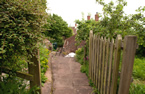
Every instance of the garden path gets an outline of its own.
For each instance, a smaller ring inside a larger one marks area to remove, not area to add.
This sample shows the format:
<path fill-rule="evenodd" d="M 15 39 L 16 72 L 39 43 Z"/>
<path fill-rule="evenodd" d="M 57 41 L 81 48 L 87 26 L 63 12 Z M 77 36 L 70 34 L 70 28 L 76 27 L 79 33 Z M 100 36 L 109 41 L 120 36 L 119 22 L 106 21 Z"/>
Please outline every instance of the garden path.
<path fill-rule="evenodd" d="M 77 62 L 75 62 L 74 58 L 70 57 L 54 56 L 52 59 L 52 69 L 53 85 L 53 94 L 92 94 L 91 92 L 93 91 L 92 87 L 89 86 L 89 81 L 86 75 L 84 74 L 86 73 L 81 73 L 80 70 L 81 65 Z"/>

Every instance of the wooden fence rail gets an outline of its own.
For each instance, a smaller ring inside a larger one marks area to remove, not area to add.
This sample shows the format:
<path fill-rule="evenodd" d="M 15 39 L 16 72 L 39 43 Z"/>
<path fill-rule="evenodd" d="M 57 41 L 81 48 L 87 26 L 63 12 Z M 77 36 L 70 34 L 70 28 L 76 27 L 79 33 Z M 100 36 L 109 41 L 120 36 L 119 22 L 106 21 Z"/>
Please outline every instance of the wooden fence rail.
<path fill-rule="evenodd" d="M 114 39 L 106 38 L 105 36 L 105 38 L 95 35 L 93 35 L 93 31 L 90 31 L 89 44 L 89 75 L 91 79 L 100 93 L 101 94 L 117 94 L 115 93 L 122 94 L 129 94 L 129 89 L 131 81 L 132 71 L 133 67 L 134 59 L 135 54 L 137 45 L 137 37 L 135 36 L 125 36 L 125 38 L 123 41 L 121 35 L 118 35 L 114 43 Z M 117 87 L 119 68 L 120 65 L 121 51 L 123 48 L 122 64 L 121 69 L 121 73 L 119 87 L 117 92 Z"/>
<path fill-rule="evenodd" d="M 32 62 L 34 63 L 28 63 L 28 68 L 29 74 L 27 73 L 22 72 L 18 71 L 16 71 L 16 76 L 20 77 L 24 79 L 30 80 L 30 88 L 31 88 L 35 86 L 39 87 L 39 90 L 36 90 L 40 93 L 38 94 L 42 94 L 41 87 L 41 76 L 40 72 L 41 74 L 40 69 L 40 64 L 39 55 L 39 51 L 37 50 L 34 51 L 36 52 L 34 56 L 32 56 L 31 61 Z M 10 71 L 13 71 L 8 68 L 4 67 L 0 67 L 0 70 L 3 70 L 1 72 L 9 74 Z"/>

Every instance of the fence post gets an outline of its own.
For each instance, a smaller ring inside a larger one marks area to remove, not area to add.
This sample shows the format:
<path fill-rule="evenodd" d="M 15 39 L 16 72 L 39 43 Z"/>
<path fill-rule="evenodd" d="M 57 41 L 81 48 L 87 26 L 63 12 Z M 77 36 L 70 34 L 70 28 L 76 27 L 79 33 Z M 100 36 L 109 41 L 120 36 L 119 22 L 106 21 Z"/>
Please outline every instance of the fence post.
<path fill-rule="evenodd" d="M 103 57 L 102 64 L 102 68 L 101 81 L 101 89 L 100 94 L 104 94 L 104 78 L 105 66 L 105 54 L 106 56 L 105 52 L 106 42 L 106 38 L 105 36 L 103 43 L 103 48 L 102 59 Z"/>
<path fill-rule="evenodd" d="M 135 54 L 137 45 L 137 37 L 132 35 L 128 36 L 125 36 L 123 47 L 123 56 L 122 65 L 121 74 L 119 88 L 118 94 L 129 94 L 129 88 L 130 86 L 132 73 L 134 61 Z"/>
<path fill-rule="evenodd" d="M 94 55 L 95 59 L 94 57 L 94 64 L 95 62 L 94 67 L 95 74 L 94 79 L 94 83 L 96 86 L 97 80 L 96 78 L 97 74 L 97 69 L 96 71 L 97 67 L 97 45 L 98 41 L 97 43 L 97 37 L 99 36 L 95 35 L 95 42 L 94 46 L 95 44 Z"/>
<path fill-rule="evenodd" d="M 109 57 L 109 49 L 110 39 L 109 37 L 106 41 L 106 54 L 104 68 L 105 66 L 104 73 L 104 92 L 103 90 L 104 94 L 106 94 L 107 88 L 107 82 L 108 78 L 107 80 L 108 76 L 108 71 Z"/>
<path fill-rule="evenodd" d="M 36 55 L 32 55 L 31 62 L 34 62 L 32 63 L 28 63 L 29 73 L 33 75 L 34 79 L 33 81 L 30 81 L 30 88 L 31 88 L 35 86 L 39 87 L 40 89 L 37 91 L 41 94 L 42 93 L 41 90 L 41 78 L 40 65 L 39 52 L 38 50 L 34 50 L 36 51 Z"/>
<path fill-rule="evenodd" d="M 113 69 L 112 78 L 111 89 L 110 94 L 116 94 L 117 88 L 118 72 L 119 70 L 120 57 L 121 51 L 121 43 L 122 39 L 121 35 L 118 35 L 115 42 L 115 48 L 114 52 L 115 50 L 114 60 Z M 122 94 L 124 94 L 123 92 Z"/>
<path fill-rule="evenodd" d="M 103 37 L 101 37 L 99 41 L 100 41 L 100 44 L 97 46 L 101 47 L 99 49 L 99 57 L 98 60 L 99 60 L 98 64 L 99 62 L 98 67 L 99 67 L 98 70 L 99 70 L 98 73 L 99 78 L 98 79 L 98 89 L 100 92 L 101 88 L 101 74 L 102 70 L 101 72 L 102 66 L 102 58 L 103 44 Z"/>
<path fill-rule="evenodd" d="M 96 63 L 96 86 L 98 90 L 98 86 L 99 80 L 98 82 L 99 76 L 99 53 L 100 49 L 99 51 L 100 47 L 99 44 L 100 46 L 100 36 L 97 36 L 97 47 L 96 45 L 97 49 L 97 51 L 96 55 L 97 53 L 96 60 L 97 58 Z"/>
<path fill-rule="evenodd" d="M 94 69 L 95 71 L 95 57 L 94 53 L 95 55 L 94 49 L 95 51 L 95 35 L 93 35 L 93 39 L 92 44 L 93 48 L 92 46 L 92 65 L 91 63 L 92 69 L 92 80 L 94 84 L 95 82 L 95 78 L 94 80 L 95 73 Z"/>
<path fill-rule="evenodd" d="M 110 54 L 109 59 L 108 72 L 108 76 L 107 80 L 108 78 L 107 85 L 107 94 L 110 94 L 110 88 L 111 84 L 109 83 L 111 83 L 111 79 L 112 67 L 113 56 L 114 44 L 114 40 L 113 38 L 110 44 L 110 51 L 109 56 Z"/>
<path fill-rule="evenodd" d="M 92 55 L 91 57 L 92 53 L 92 43 L 93 35 L 93 31 L 90 31 L 89 38 L 89 75 L 91 79 L 92 74 L 91 76 L 92 72 L 92 64 L 91 66 L 92 62 Z"/>
<path fill-rule="evenodd" d="M 86 43 L 84 46 L 84 64 L 86 64 L 86 54 L 87 50 L 86 52 L 87 48 L 86 50 Z"/>

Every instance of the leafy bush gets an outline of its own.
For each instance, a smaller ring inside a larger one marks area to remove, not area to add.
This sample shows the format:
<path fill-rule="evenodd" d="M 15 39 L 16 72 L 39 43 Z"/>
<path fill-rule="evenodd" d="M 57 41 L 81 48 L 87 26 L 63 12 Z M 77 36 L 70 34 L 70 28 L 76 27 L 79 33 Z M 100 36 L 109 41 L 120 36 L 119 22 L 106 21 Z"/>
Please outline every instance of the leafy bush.
<path fill-rule="evenodd" d="M 50 53 L 48 49 L 46 48 L 43 47 L 45 46 L 41 46 L 39 50 L 40 52 L 40 62 L 41 68 L 41 72 L 44 73 L 46 72 L 47 68 L 49 68 L 48 63 L 49 53 Z"/>
<path fill-rule="evenodd" d="M 48 15 L 47 14 L 45 10 L 46 8 L 46 0 L 0 0 L 0 46 L 0 62 L 1 60 L 0 66 L 6 66 L 10 68 L 11 69 L 27 72 L 28 68 L 27 64 L 32 56 L 32 55 L 36 55 L 36 53 L 35 49 L 38 49 L 38 42 L 39 42 L 43 39 L 43 35 L 42 33 L 44 30 L 43 26 L 48 22 L 46 20 Z M 0 93 L 1 94 L 37 94 L 30 92 L 24 93 L 20 90 L 22 90 L 26 87 L 22 87 L 22 89 L 19 85 L 25 84 L 23 83 L 24 82 L 20 83 L 13 78 L 12 80 L 7 79 L 5 80 L 0 82 L 2 86 L 3 85 L 6 85 L 1 87 L 1 90 L 9 90 L 4 93 Z M 44 69 L 43 72 L 45 72 L 46 71 L 48 67 L 46 64 L 42 64 Z M 47 62 L 48 63 L 49 62 L 45 60 L 45 62 Z M 12 81 L 12 85 L 11 83 Z"/>
<path fill-rule="evenodd" d="M 46 79 L 45 74 L 47 70 L 47 68 L 49 68 L 48 64 L 48 60 L 50 51 L 46 48 L 45 49 L 44 45 L 41 44 L 40 49 L 39 47 L 40 55 L 40 59 L 41 73 L 41 79 L 42 85 L 46 82 L 47 78 Z"/>
<path fill-rule="evenodd" d="M 84 63 L 81 67 L 81 72 L 86 73 L 86 74 L 89 78 L 89 62 L 87 60 L 85 65 Z"/>
<path fill-rule="evenodd" d="M 136 51 L 136 55 L 139 57 L 145 57 L 145 47 L 143 45 L 139 45 L 139 47 Z"/>
<path fill-rule="evenodd" d="M 142 58 L 135 58 L 133 70 L 133 74 L 134 78 L 139 78 L 137 79 L 145 80 L 145 58 L 140 59 Z"/>
<path fill-rule="evenodd" d="M 132 83 L 129 90 L 129 94 L 145 94 L 145 85 L 143 84 L 134 84 Z"/>
<path fill-rule="evenodd" d="M 58 14 L 52 14 L 54 15 L 49 15 L 48 19 L 47 20 L 48 24 L 47 24 L 43 27 L 46 29 L 45 34 L 46 36 L 51 38 L 53 38 L 49 40 L 53 43 L 56 42 L 57 42 L 58 47 L 62 47 L 64 42 L 64 38 L 65 39 L 71 36 L 72 36 L 72 29 L 68 27 L 68 26 L 67 22 L 62 19 L 62 17 L 57 15 Z"/>
<path fill-rule="evenodd" d="M 18 59 L 16 59 L 20 56 L 26 56 L 29 58 L 33 55 L 35 54 L 33 50 L 36 48 L 37 48 L 37 43 L 41 40 L 43 36 L 42 33 L 44 30 L 42 27 L 46 22 L 47 15 L 45 11 L 46 7 L 46 0 L 23 0 L 0 0 L 0 41 L 0 61 L 3 63 L 0 63 L 0 66 L 7 66 L 11 67 L 18 63 Z M 27 60 L 29 60 L 28 58 Z"/>
<path fill-rule="evenodd" d="M 44 86 L 45 81 L 46 83 L 47 77 L 44 75 L 46 74 L 41 72 L 41 85 Z"/>
<path fill-rule="evenodd" d="M 37 87 L 34 87 L 30 89 L 26 89 L 27 85 L 23 82 L 25 81 L 17 77 L 13 76 L 9 76 L 5 77 L 2 77 L 2 81 L 0 81 L 0 94 L 38 94 L 38 92 L 34 91 L 38 89 Z"/>
<path fill-rule="evenodd" d="M 84 49 L 82 48 L 78 48 L 80 49 L 76 50 L 75 54 L 76 53 L 75 59 L 76 58 L 77 61 L 81 64 L 83 64 L 84 60 Z"/>

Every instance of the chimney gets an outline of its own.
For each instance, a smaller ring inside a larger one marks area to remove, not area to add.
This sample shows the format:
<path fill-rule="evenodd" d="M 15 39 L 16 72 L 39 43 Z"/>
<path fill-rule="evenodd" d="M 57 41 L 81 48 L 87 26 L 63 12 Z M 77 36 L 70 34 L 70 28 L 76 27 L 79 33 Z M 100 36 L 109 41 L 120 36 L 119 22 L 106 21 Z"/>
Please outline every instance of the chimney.
<path fill-rule="evenodd" d="M 96 12 L 95 19 L 95 21 L 99 21 L 99 17 L 98 12 Z"/>
<path fill-rule="evenodd" d="M 87 18 L 87 20 L 90 20 L 90 15 L 88 15 Z"/>

